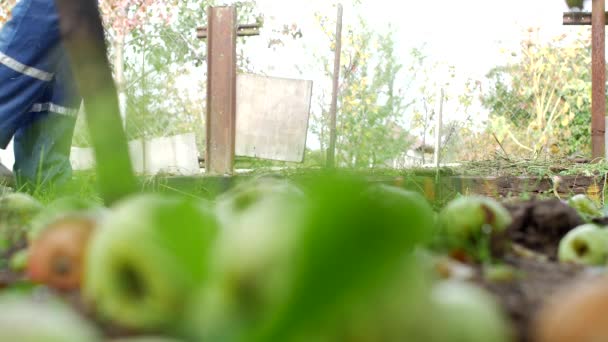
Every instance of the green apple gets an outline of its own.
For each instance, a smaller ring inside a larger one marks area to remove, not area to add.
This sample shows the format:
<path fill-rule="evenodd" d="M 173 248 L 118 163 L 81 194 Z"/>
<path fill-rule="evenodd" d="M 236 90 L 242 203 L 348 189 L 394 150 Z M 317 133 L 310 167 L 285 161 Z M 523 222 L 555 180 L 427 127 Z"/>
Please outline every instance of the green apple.
<path fill-rule="evenodd" d="M 601 210 L 590 198 L 583 194 L 579 194 L 572 197 L 568 200 L 568 205 L 574 208 L 577 212 L 585 221 L 589 221 L 595 218 L 599 218 L 603 215 Z"/>
<path fill-rule="evenodd" d="M 35 215 L 43 208 L 42 204 L 32 197 L 26 194 L 20 193 L 12 193 L 0 197 L 0 254 L 4 253 L 16 247 L 23 247 L 26 243 L 26 235 L 30 228 L 30 222 Z"/>
<path fill-rule="evenodd" d="M 171 338 L 162 337 L 150 336 L 137 336 L 139 337 L 135 337 L 121 338 L 109 340 L 108 342 L 181 342 L 183 341 Z"/>
<path fill-rule="evenodd" d="M 290 182 L 286 180 L 270 177 L 259 177 L 239 184 L 232 189 L 217 198 L 215 208 L 219 222 L 223 226 L 227 226 L 231 225 L 231 220 L 238 220 L 238 216 L 247 211 L 248 208 L 264 198 L 271 196 L 280 196 L 285 195 L 303 197 L 303 193 L 300 189 Z"/>
<path fill-rule="evenodd" d="M 24 249 L 19 251 L 18 251 L 12 255 L 9 264 L 11 270 L 15 272 L 22 272 L 26 270 L 28 262 L 29 253 L 28 249 Z"/>
<path fill-rule="evenodd" d="M 432 292 L 432 298 L 435 324 L 428 329 L 435 329 L 440 335 L 428 342 L 506 342 L 512 340 L 511 331 L 503 312 L 492 296 L 483 289 L 468 283 L 456 281 L 445 281 L 436 285 Z"/>
<path fill-rule="evenodd" d="M 49 299 L 37 300 L 21 295 L 0 295 L 0 341 L 31 342 L 101 342 L 102 338 L 96 329 L 65 305 L 57 300 Z"/>
<path fill-rule="evenodd" d="M 511 216 L 507 210 L 499 203 L 493 199 L 479 196 L 464 196 L 454 200 L 447 204 L 439 214 L 439 224 L 446 239 L 451 243 L 458 245 L 465 243 L 483 234 L 485 228 L 489 228 L 493 232 L 498 232 L 503 231 L 511 224 L 512 220 Z"/>
<path fill-rule="evenodd" d="M 605 265 L 608 259 L 608 231 L 594 224 L 588 224 L 578 227 L 568 233 L 560 242 L 558 253 L 558 258 L 560 262 L 581 264 L 586 265 Z"/>
<path fill-rule="evenodd" d="M 431 274 L 420 266 L 420 261 L 413 258 L 406 258 L 395 276 L 384 282 L 373 291 L 364 296 L 353 298 L 349 304 L 349 308 L 333 318 L 325 321 L 319 328 L 306 330 L 294 340 L 299 342 L 312 341 L 326 342 L 341 341 L 357 342 L 380 341 L 419 341 L 432 342 L 438 335 L 434 328 L 436 322 L 432 308 L 431 295 L 432 283 Z"/>
<path fill-rule="evenodd" d="M 11 213 L 22 213 L 25 215 L 27 215 L 38 212 L 42 208 L 42 204 L 37 200 L 28 194 L 16 192 L 3 195 L 0 198 L 0 209 L 9 211 Z"/>
<path fill-rule="evenodd" d="M 87 252 L 84 282 L 84 296 L 94 305 L 101 316 L 127 328 L 150 331 L 171 329 L 180 319 L 193 293 L 200 288 L 208 274 L 208 259 L 210 248 L 217 234 L 217 223 L 211 209 L 203 206 L 198 200 L 150 194 L 136 196 L 123 201 L 113 208 L 96 231 Z"/>
<path fill-rule="evenodd" d="M 370 197 L 369 200 L 375 201 L 384 206 L 386 210 L 403 211 L 406 215 L 414 209 L 419 212 L 417 214 L 425 218 L 424 223 L 425 229 L 414 229 L 404 222 L 398 223 L 410 233 L 417 235 L 410 237 L 418 244 L 422 244 L 430 242 L 436 233 L 436 229 L 437 213 L 435 213 L 424 196 L 420 193 L 393 186 L 382 185 L 372 186 L 368 192 Z M 433 221 L 429 225 L 428 217 Z"/>
<path fill-rule="evenodd" d="M 366 180 L 337 175 L 328 175 L 312 182 L 301 228 L 298 232 L 286 281 L 289 287 L 286 297 L 272 314 L 270 319 L 259 327 L 254 334 L 258 340 L 276 341 L 287 340 L 302 332 L 320 330 L 323 325 L 351 312 L 361 298 L 368 298 L 372 294 L 382 290 L 389 279 L 393 278 L 399 271 L 404 258 L 411 255 L 414 248 L 428 240 L 433 231 L 434 221 L 432 208 L 421 195 L 392 188 L 370 189 Z"/>
<path fill-rule="evenodd" d="M 219 235 L 213 251 L 209 279 L 193 303 L 191 310 L 188 335 L 194 335 L 197 339 L 210 341 L 221 340 L 238 340 L 241 333 L 255 326 L 283 296 L 286 289 L 285 276 L 290 266 L 289 255 L 302 218 L 303 196 L 289 192 L 282 192 L 258 198 L 225 223 Z"/>

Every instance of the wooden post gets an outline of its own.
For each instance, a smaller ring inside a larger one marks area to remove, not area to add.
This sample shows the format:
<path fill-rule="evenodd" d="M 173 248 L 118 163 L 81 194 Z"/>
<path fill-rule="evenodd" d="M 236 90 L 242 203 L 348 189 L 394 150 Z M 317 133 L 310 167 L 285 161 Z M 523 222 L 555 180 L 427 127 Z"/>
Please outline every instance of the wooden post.
<path fill-rule="evenodd" d="M 207 92 L 206 133 L 206 145 L 205 168 L 207 174 L 228 175 L 233 173 L 235 154 L 236 116 L 236 40 L 238 36 L 252 36 L 259 35 L 259 24 L 237 25 L 237 12 L 235 6 L 208 7 L 208 27 L 197 27 L 197 36 L 201 39 L 207 39 L 207 61 L 208 67 Z"/>
<path fill-rule="evenodd" d="M 605 54 L 605 27 L 608 15 L 605 11 L 605 0 L 592 0 L 592 12 L 570 12 L 564 13 L 563 20 L 563 25 L 592 25 L 592 31 L 592 121 L 591 125 L 592 145 L 592 156 L 594 161 L 599 161 L 606 158 L 606 113 L 606 102 L 605 98 L 606 84 L 606 73 L 605 69 L 606 65 Z"/>
<path fill-rule="evenodd" d="M 236 7 L 230 6 L 228 7 L 209 7 L 208 12 L 208 72 L 207 95 L 206 134 L 206 173 L 213 174 L 231 174 L 234 166 L 235 137 L 236 121 Z"/>
<path fill-rule="evenodd" d="M 336 33 L 334 71 L 333 78 L 332 99 L 330 111 L 330 141 L 328 150 L 326 163 L 328 168 L 332 168 L 335 167 L 335 155 L 337 134 L 336 130 L 338 93 L 339 89 L 340 72 L 341 56 L 342 34 L 343 6 L 338 3 L 337 26 Z"/>
<path fill-rule="evenodd" d="M 606 95 L 606 71 L 605 48 L 605 27 L 606 23 L 605 8 L 605 0 L 593 0 L 592 5 L 593 6 L 592 13 L 592 132 L 592 156 L 594 160 L 605 159 L 605 131 Z"/>
<path fill-rule="evenodd" d="M 441 150 L 442 146 L 441 141 L 441 134 L 443 127 L 443 110 L 445 94 L 443 87 L 440 92 L 440 106 L 437 118 L 436 125 L 436 132 L 435 151 L 434 162 L 437 168 L 441 167 L 440 166 L 441 158 Z"/>

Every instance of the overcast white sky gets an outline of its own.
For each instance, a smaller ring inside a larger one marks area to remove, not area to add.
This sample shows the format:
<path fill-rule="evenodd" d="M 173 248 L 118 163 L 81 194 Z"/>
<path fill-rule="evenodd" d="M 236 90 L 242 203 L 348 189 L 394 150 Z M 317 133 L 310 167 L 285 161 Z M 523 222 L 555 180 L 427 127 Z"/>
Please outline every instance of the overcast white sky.
<path fill-rule="evenodd" d="M 361 13 L 372 27 L 385 31 L 389 23 L 398 31 L 396 37 L 399 47 L 399 53 L 405 57 L 412 48 L 426 44 L 427 50 L 435 60 L 442 60 L 454 65 L 462 72 L 475 76 L 482 77 L 488 69 L 500 63 L 500 47 L 516 47 L 522 38 L 522 30 L 529 27 L 540 27 L 546 36 L 554 36 L 577 28 L 562 26 L 562 14 L 567 8 L 563 0 L 386 0 L 363 0 Z M 258 0 L 259 7 L 269 21 L 276 22 L 298 23 L 304 32 L 304 42 L 311 44 L 320 38 L 315 30 L 314 13 L 318 12 L 333 16 L 335 1 L 319 0 Z M 356 14 L 349 0 L 344 0 L 347 25 Z"/>

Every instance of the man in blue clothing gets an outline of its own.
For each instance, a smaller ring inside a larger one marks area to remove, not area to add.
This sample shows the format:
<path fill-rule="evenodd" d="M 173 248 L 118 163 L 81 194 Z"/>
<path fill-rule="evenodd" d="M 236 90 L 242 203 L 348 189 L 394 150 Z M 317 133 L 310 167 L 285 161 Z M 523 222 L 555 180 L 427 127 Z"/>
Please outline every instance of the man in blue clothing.
<path fill-rule="evenodd" d="M 18 186 L 38 187 L 71 179 L 71 167 L 69 157 L 74 126 L 81 100 L 74 82 L 67 55 L 61 44 L 59 21 L 54 0 L 20 0 L 14 8 L 11 19 L 0 29 L 0 148 L 5 149 L 13 137 L 15 161 L 13 169 Z"/>

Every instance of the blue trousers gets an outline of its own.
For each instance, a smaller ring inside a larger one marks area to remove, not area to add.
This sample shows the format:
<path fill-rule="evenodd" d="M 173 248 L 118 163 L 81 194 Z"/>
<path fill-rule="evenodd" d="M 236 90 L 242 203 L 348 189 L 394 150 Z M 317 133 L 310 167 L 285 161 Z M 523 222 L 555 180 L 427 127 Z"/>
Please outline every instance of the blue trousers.
<path fill-rule="evenodd" d="M 15 163 L 13 169 L 19 183 L 37 186 L 70 179 L 71 175 L 71 167 L 69 158 L 74 127 L 81 100 L 75 84 L 67 55 L 61 44 L 61 40 L 58 17 L 53 0 L 20 0 L 13 10 L 12 17 L 0 30 L 0 148 L 5 149 L 14 136 Z"/>

